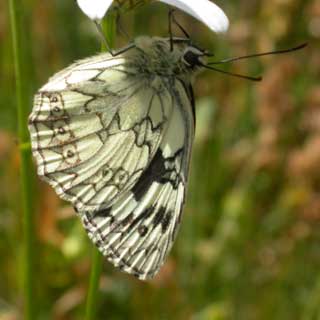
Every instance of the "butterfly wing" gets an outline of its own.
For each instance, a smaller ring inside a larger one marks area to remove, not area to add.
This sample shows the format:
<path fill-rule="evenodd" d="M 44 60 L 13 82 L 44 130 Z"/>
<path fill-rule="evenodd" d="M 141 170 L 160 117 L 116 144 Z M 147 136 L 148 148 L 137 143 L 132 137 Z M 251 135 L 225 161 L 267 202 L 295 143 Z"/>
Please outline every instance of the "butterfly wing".
<path fill-rule="evenodd" d="M 57 74 L 43 87 L 35 97 L 34 107 L 29 119 L 29 129 L 31 134 L 32 150 L 37 163 L 39 176 L 50 184 L 61 198 L 71 202 L 77 210 L 101 210 L 111 206 L 122 195 L 133 187 L 153 158 L 159 146 L 173 108 L 172 98 L 168 91 L 161 83 L 140 77 L 130 64 L 130 57 L 123 55 L 113 58 L 107 53 L 77 63 Z"/>
<path fill-rule="evenodd" d="M 173 78 L 162 78 L 154 74 L 149 78 L 138 73 L 129 57 L 123 55 L 113 58 L 106 54 L 78 62 L 55 76 L 36 94 L 34 108 L 29 120 L 29 128 L 31 135 L 32 149 L 38 165 L 38 174 L 53 187 L 60 197 L 71 202 L 80 216 L 89 235 L 100 250 L 116 266 L 143 279 L 151 278 L 157 273 L 169 251 L 176 236 L 184 203 L 190 155 L 194 131 L 194 117 L 190 95 L 183 82 Z"/>
<path fill-rule="evenodd" d="M 116 266 L 125 271 L 134 275 L 143 280 L 151 278 L 158 272 L 166 257 L 175 239 L 180 222 L 185 196 L 191 150 L 194 133 L 194 119 L 191 102 L 183 83 L 176 79 L 173 83 L 169 84 L 167 89 L 173 103 L 173 109 L 169 119 L 160 144 L 151 162 L 132 189 L 123 194 L 112 206 L 106 209 L 93 212 L 79 212 L 85 227 L 90 237 L 104 255 Z"/>

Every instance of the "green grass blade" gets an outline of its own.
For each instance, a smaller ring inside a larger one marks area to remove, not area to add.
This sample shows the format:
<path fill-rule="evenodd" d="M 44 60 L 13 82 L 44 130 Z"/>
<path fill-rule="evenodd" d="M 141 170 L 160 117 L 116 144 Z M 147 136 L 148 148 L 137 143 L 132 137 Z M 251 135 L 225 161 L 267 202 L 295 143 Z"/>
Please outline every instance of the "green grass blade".
<path fill-rule="evenodd" d="M 86 311 L 85 320 L 93 320 L 95 317 L 97 309 L 99 288 L 99 282 L 102 269 L 103 256 L 102 255 L 96 248 L 93 248 L 92 258 L 92 262 L 89 287 L 87 298 L 86 307 Z"/>
<path fill-rule="evenodd" d="M 34 239 L 33 207 L 32 198 L 32 188 L 33 186 L 31 154 L 30 148 L 25 147 L 29 142 L 29 137 L 27 123 L 29 108 L 29 93 L 25 85 L 25 79 L 26 75 L 23 72 L 22 36 L 20 29 L 21 13 L 23 10 L 21 2 L 16 0 L 9 0 L 9 7 L 12 35 L 13 55 L 15 70 L 16 92 L 18 131 L 18 135 L 20 146 L 20 155 L 21 159 L 20 170 L 20 176 L 22 205 L 23 250 L 22 285 L 24 304 L 24 320 L 36 320 L 36 310 L 35 308 L 36 302 L 33 285 L 34 281 L 33 275 L 35 274 L 33 267 Z"/>

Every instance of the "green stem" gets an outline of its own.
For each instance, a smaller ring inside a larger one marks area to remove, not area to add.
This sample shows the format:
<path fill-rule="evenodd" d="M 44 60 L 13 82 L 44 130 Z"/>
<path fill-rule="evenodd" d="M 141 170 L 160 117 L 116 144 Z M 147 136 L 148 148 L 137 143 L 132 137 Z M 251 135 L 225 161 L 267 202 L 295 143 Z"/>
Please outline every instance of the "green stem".
<path fill-rule="evenodd" d="M 91 320 L 95 319 L 95 315 L 97 310 L 99 289 L 99 282 L 102 270 L 103 257 L 99 251 L 95 248 L 93 248 L 92 258 L 92 262 L 89 287 L 87 299 L 86 303 L 86 307 L 85 320 Z M 109 44 L 112 46 L 114 45 L 114 40 L 116 32 L 115 27 L 115 18 L 114 14 L 110 14 L 107 19 L 103 23 L 102 27 Z M 102 46 L 103 49 L 103 43 Z"/>
<path fill-rule="evenodd" d="M 29 142 L 29 137 L 27 123 L 29 108 L 29 93 L 26 87 L 27 79 L 25 79 L 26 75 L 23 71 L 23 54 L 22 36 L 20 30 L 21 12 L 24 12 L 20 1 L 14 0 L 9 0 L 9 10 L 12 34 L 13 54 L 15 70 L 17 110 L 18 131 L 18 135 L 20 146 L 20 155 L 21 159 L 20 170 L 20 176 L 22 204 L 22 217 L 23 239 L 23 257 L 22 278 L 24 305 L 24 315 L 23 319 L 27 320 L 36 319 L 35 308 L 36 304 L 33 285 L 34 283 L 33 275 L 35 274 L 33 266 L 34 236 L 33 210 L 32 201 L 32 191 L 33 183 L 31 154 L 30 149 L 25 147 Z"/>
<path fill-rule="evenodd" d="M 91 273 L 90 278 L 89 288 L 86 305 L 86 309 L 85 320 L 92 320 L 96 317 L 95 316 L 97 310 L 99 285 L 100 275 L 101 275 L 103 258 L 100 252 L 95 248 L 93 248 L 92 259 Z"/>

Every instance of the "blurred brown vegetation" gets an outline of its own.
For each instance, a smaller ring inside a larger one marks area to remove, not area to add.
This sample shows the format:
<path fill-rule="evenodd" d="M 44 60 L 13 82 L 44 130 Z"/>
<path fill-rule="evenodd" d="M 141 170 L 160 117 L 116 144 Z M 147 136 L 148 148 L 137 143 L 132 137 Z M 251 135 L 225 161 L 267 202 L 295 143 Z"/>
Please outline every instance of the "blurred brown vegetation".
<path fill-rule="evenodd" d="M 263 74 L 264 80 L 257 84 L 207 71 L 199 76 L 194 87 L 197 98 L 197 135 L 194 149 L 188 200 L 180 233 L 172 253 L 159 275 L 153 281 L 144 283 L 119 272 L 107 263 L 101 280 L 101 295 L 98 319 L 192 319 L 199 320 L 242 319 L 246 320 L 293 319 L 311 320 L 320 318 L 320 76 L 320 2 L 316 0 L 243 0 L 235 2 L 217 1 L 230 17 L 231 27 L 226 35 L 217 36 L 193 19 L 181 13 L 176 16 L 188 30 L 195 41 L 214 52 L 216 59 L 291 47 L 308 40 L 309 45 L 304 51 L 238 62 L 226 66 L 226 70 L 251 75 Z M 49 187 L 35 178 L 36 228 L 36 285 L 41 319 L 82 319 L 90 266 L 91 244 L 69 204 L 61 202 Z M 21 226 L 19 206 L 19 159 L 17 145 L 13 66 L 7 3 L 3 0 L 0 4 L 0 108 L 0 319 L 20 319 L 21 301 L 19 290 L 21 274 Z M 26 71 L 30 80 L 27 84 L 31 94 L 53 74 L 74 60 L 97 53 L 100 45 L 93 26 L 82 14 L 73 1 L 56 1 L 23 0 L 24 8 L 25 47 Z M 167 36 L 167 9 L 164 4 L 153 3 L 122 14 L 122 21 L 132 37 L 141 34 Z M 118 35 L 117 46 L 123 46 L 127 40 Z"/>

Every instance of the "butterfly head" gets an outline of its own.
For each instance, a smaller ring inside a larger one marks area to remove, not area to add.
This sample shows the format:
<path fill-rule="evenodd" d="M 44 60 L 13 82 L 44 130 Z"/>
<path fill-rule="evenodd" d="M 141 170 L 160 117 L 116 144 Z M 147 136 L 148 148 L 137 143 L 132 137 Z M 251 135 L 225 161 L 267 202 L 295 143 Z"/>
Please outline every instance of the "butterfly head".
<path fill-rule="evenodd" d="M 138 50 L 135 52 L 137 63 L 136 65 L 141 69 L 139 72 L 155 73 L 159 75 L 171 75 L 183 77 L 189 77 L 201 69 L 206 65 L 206 57 L 213 56 L 207 51 L 202 49 L 195 45 L 187 38 L 180 38 L 176 37 L 172 39 L 156 37 L 140 36 L 135 41 L 135 45 Z"/>
<path fill-rule="evenodd" d="M 181 60 L 187 68 L 195 69 L 201 67 L 206 63 L 205 58 L 213 55 L 209 53 L 209 52 L 193 45 L 188 45 L 182 53 Z"/>

